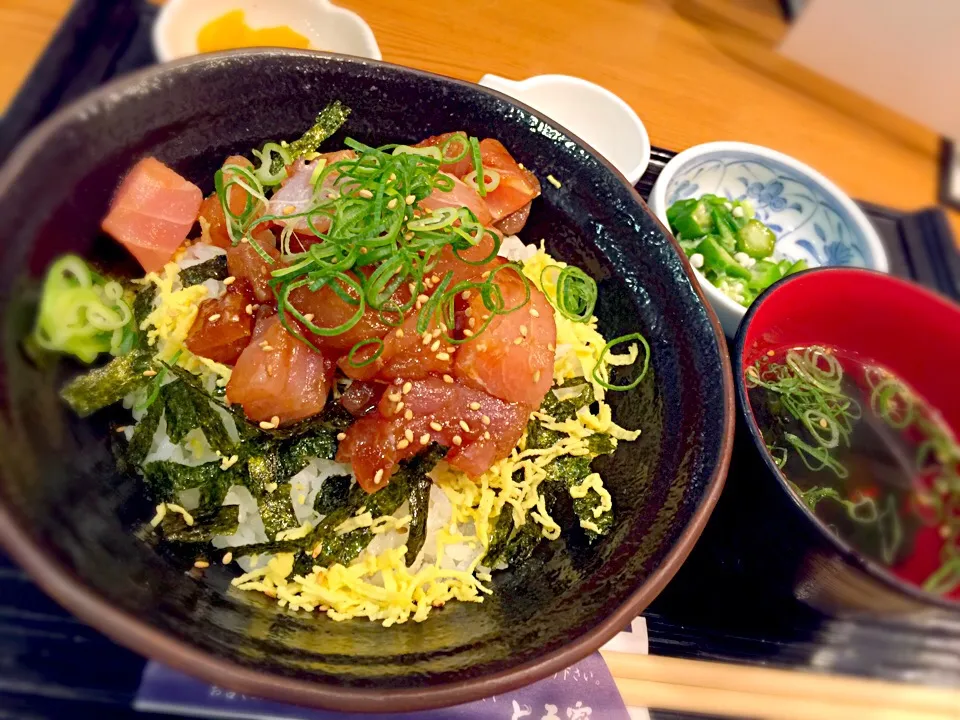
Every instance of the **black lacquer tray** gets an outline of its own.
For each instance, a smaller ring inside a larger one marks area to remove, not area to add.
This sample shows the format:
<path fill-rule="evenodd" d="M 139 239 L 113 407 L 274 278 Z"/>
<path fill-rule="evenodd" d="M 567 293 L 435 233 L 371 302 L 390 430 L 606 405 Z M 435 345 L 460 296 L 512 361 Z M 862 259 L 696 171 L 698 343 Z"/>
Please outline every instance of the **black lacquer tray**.
<path fill-rule="evenodd" d="M 646 612 L 651 654 L 891 679 L 931 685 L 960 686 L 960 613 L 917 619 L 830 618 L 820 614 L 793 599 L 784 588 L 773 586 L 749 561 L 752 549 L 739 547 L 728 530 L 737 518 L 739 479 L 754 471 L 748 437 L 737 441 L 727 489 L 694 552 L 674 580 Z M 132 703 L 145 661 L 76 620 L 47 598 L 16 566 L 0 554 L 0 717 L 60 718 L 69 715 L 107 720 L 133 717 Z M 156 8 L 143 0 L 78 0 L 0 123 L 0 161 L 4 160 L 21 137 L 58 107 L 117 75 L 155 62 L 148 39 Z M 935 208 L 908 213 L 860 202 L 887 248 L 893 274 L 911 279 L 960 301 L 960 257 L 943 211 Z M 636 188 L 645 198 L 660 171 L 675 153 L 655 147 L 649 169 Z M 690 716 L 653 712 L 656 720 Z"/>

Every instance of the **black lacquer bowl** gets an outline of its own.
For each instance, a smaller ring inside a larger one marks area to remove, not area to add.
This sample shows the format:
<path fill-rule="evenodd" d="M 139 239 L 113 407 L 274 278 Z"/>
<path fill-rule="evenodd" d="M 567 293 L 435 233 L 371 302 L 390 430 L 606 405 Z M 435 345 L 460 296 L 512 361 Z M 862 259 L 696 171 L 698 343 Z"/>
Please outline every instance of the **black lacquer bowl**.
<path fill-rule="evenodd" d="M 619 630 L 659 592 L 689 553 L 720 493 L 732 444 L 733 410 L 732 381 L 722 333 L 673 241 L 621 176 L 563 129 L 505 97 L 470 84 L 375 62 L 302 51 L 238 51 L 193 59 L 122 78 L 59 112 L 24 141 L 0 173 L 0 213 L 5 229 L 0 270 L 3 362 L 0 371 L 0 540 L 46 590 L 76 614 L 133 649 L 212 682 L 247 693 L 313 706 L 367 711 L 406 710 L 455 704 L 508 690 L 555 672 L 594 650 Z M 580 265 L 598 280 L 600 329 L 608 338 L 640 330 L 652 344 L 652 373 L 634 392 L 610 394 L 620 424 L 644 429 L 640 441 L 625 444 L 602 465 L 618 516 L 613 532 L 592 549 L 558 541 L 540 551 L 524 566 L 495 576 L 495 594 L 481 604 L 450 604 L 424 622 L 386 628 L 366 621 L 334 622 L 324 617 L 284 611 L 265 598 L 230 588 L 231 571 L 216 565 L 201 574 L 169 557 L 138 530 L 153 511 L 138 494 L 136 479 L 117 474 L 108 447 L 106 416 L 79 421 L 58 401 L 57 389 L 75 367 L 37 369 L 26 360 L 18 345 L 31 325 L 37 282 L 53 258 L 65 250 L 120 263 L 125 253 L 97 231 L 118 180 L 137 159 L 153 154 L 208 191 L 223 158 L 273 139 L 294 137 L 311 124 L 317 110 L 336 98 L 354 109 L 344 132 L 367 143 L 408 142 L 452 129 L 499 138 L 526 167 L 561 180 L 561 189 L 546 183 L 523 236 L 528 242 L 545 238 L 551 253 Z"/>

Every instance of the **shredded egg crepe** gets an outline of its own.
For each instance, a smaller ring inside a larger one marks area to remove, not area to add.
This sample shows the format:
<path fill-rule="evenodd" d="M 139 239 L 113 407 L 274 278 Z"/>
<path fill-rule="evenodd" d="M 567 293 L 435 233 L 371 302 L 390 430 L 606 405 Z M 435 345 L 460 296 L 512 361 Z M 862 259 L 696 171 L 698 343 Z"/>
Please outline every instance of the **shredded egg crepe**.
<path fill-rule="evenodd" d="M 598 408 L 595 413 L 583 406 L 572 419 L 558 420 L 540 411 L 532 414 L 547 429 L 561 433 L 561 439 L 549 448 L 527 448 L 526 433 L 510 456 L 500 460 L 476 480 L 440 461 L 429 476 L 450 505 L 449 520 L 436 530 L 431 562 L 425 562 L 426 552 L 409 569 L 404 562 L 405 543 L 376 552 L 376 541 L 349 565 L 314 566 L 308 575 L 293 572 L 293 554 L 277 554 L 266 564 L 232 581 L 238 589 L 262 592 L 290 609 L 323 612 L 336 621 L 364 617 L 387 626 L 408 621 L 423 622 L 432 610 L 451 600 L 480 603 L 490 590 L 491 569 L 480 564 L 490 548 L 494 529 L 502 513 L 511 513 L 516 528 L 532 519 L 539 534 L 550 541 L 559 537 L 561 528 L 548 513 L 540 485 L 547 477 L 546 466 L 561 456 L 591 456 L 590 438 L 600 433 L 608 435 L 615 448 L 617 440 L 634 441 L 641 432 L 626 430 L 613 422 L 611 408 L 603 401 L 604 387 L 591 379 L 606 342 L 598 330 L 595 316 L 585 323 L 572 322 L 554 309 L 558 339 L 554 376 L 556 385 L 578 378 L 589 379 Z M 393 515 L 373 520 L 369 512 L 356 515 L 336 529 L 340 533 L 367 526 L 382 537 L 392 535 L 394 543 L 401 543 L 410 518 L 405 505 Z M 528 248 L 523 264 L 524 274 L 545 293 L 555 309 L 556 288 L 542 272 L 548 266 L 566 267 L 541 248 Z M 612 508 L 612 500 L 599 474 L 592 473 L 568 491 L 575 500 L 593 494 L 600 500 L 592 512 L 598 517 Z M 605 355 L 597 374 L 608 380 L 609 365 L 630 364 L 638 358 L 635 345 L 625 355 Z M 599 534 L 600 527 L 589 519 L 580 519 L 582 528 Z M 552 391 L 562 401 L 566 388 L 556 388 Z M 447 553 L 455 547 L 461 556 L 451 559 Z"/>

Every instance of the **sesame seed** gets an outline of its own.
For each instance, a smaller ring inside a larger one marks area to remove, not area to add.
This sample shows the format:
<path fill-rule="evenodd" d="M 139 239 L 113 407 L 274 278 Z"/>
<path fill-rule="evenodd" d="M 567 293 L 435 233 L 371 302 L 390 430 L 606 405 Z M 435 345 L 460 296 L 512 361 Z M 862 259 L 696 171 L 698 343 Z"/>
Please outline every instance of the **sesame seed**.
<path fill-rule="evenodd" d="M 204 569 L 209 567 L 209 562 L 204 560 L 198 560 L 194 563 L 194 567 L 201 569 Z"/>
<path fill-rule="evenodd" d="M 775 354 L 776 353 L 772 350 L 768 350 L 765 354 L 769 357 L 773 357 Z"/>
<path fill-rule="evenodd" d="M 487 279 L 490 275 L 491 274 L 490 271 L 485 271 L 481 276 L 482 279 Z"/>
<path fill-rule="evenodd" d="M 821 418 L 819 422 L 819 424 L 822 428 L 826 428 L 828 427 L 828 423 L 826 419 L 825 418 Z"/>
<path fill-rule="evenodd" d="M 143 371 L 143 376 L 146 377 L 152 377 L 157 375 L 157 371 L 156 371 L 152 369 L 148 369 L 148 370 Z"/>
<path fill-rule="evenodd" d="M 405 199 L 405 203 L 408 205 L 412 205 L 415 201 L 416 199 L 414 195 L 407 195 Z"/>
<path fill-rule="evenodd" d="M 393 402 L 398 402 L 402 399 L 402 395 L 399 393 L 392 393 L 388 394 L 388 399 Z"/>
<path fill-rule="evenodd" d="M 461 294 L 462 299 L 465 300 L 469 300 L 472 294 L 470 290 L 464 290 Z"/>
<path fill-rule="evenodd" d="M 398 414 L 402 411 L 405 406 L 405 403 L 401 401 L 402 402 L 398 402 L 395 409 L 395 413 Z"/>
<path fill-rule="evenodd" d="M 274 428 L 278 427 L 280 423 L 280 419 L 279 417 L 275 415 L 276 416 L 272 416 L 271 421 L 270 421 Z"/>
<path fill-rule="evenodd" d="M 374 484 L 380 484 L 382 481 L 384 473 L 383 468 L 377 470 L 374 476 Z"/>
<path fill-rule="evenodd" d="M 540 315 L 536 308 L 532 307 L 529 309 L 529 313 L 533 318 L 538 318 Z"/>
<path fill-rule="evenodd" d="M 433 283 L 439 283 L 440 281 L 440 277 L 435 274 L 431 276 L 431 279 Z"/>
<path fill-rule="evenodd" d="M 391 173 L 388 179 L 391 183 L 392 182 L 396 181 L 397 178 L 395 173 Z"/>
<path fill-rule="evenodd" d="M 431 334 L 432 338 L 437 338 L 439 337 L 441 333 L 441 329 L 439 328 L 435 328 Z"/>
<path fill-rule="evenodd" d="M 404 436 L 408 441 L 412 441 L 414 437 L 413 433 L 411 429 L 407 428 L 404 432 Z"/>
<path fill-rule="evenodd" d="M 308 313 L 304 315 L 304 319 L 308 322 L 312 322 L 314 318 L 314 314 L 312 313 Z"/>
<path fill-rule="evenodd" d="M 441 361 L 446 361 L 450 360 L 450 356 L 448 352 L 441 352 L 436 354 L 436 358 Z"/>
<path fill-rule="evenodd" d="M 556 347 L 551 343 L 547 345 L 548 349 L 548 350 L 552 352 L 556 350 Z"/>
<path fill-rule="evenodd" d="M 523 338 L 522 337 L 518 337 L 514 340 L 514 344 L 516 345 L 520 345 L 523 342 Z"/>
<path fill-rule="evenodd" d="M 404 418 L 408 420 L 412 419 L 414 414 L 412 410 L 408 409 L 407 409 L 404 414 Z"/>
<path fill-rule="evenodd" d="M 416 285 L 413 283 L 408 283 L 408 288 L 412 296 L 416 291 Z"/>
<path fill-rule="evenodd" d="M 425 294 L 421 294 L 417 297 L 417 301 L 421 302 L 422 303 L 426 303 L 428 302 L 430 298 Z"/>
<path fill-rule="evenodd" d="M 413 232 L 409 232 L 405 233 L 404 238 L 407 240 L 411 240 L 415 237 Z"/>
<path fill-rule="evenodd" d="M 264 342 L 261 346 L 264 351 L 266 352 L 270 352 L 274 350 L 274 347 Z"/>
<path fill-rule="evenodd" d="M 491 439 L 490 433 L 487 431 L 485 431 L 483 435 L 484 439 L 489 440 Z"/>
<path fill-rule="evenodd" d="M 232 284 L 237 280 L 234 276 L 229 276 L 223 280 L 223 284 L 228 286 Z"/>
<path fill-rule="evenodd" d="M 442 430 L 442 425 L 439 423 L 435 421 L 431 421 L 430 424 L 430 428 L 438 432 Z"/>
<path fill-rule="evenodd" d="M 397 198 L 392 198 L 387 204 L 388 209 L 394 209 L 397 205 L 398 203 Z"/>
<path fill-rule="evenodd" d="M 469 404 L 470 409 L 475 411 L 480 409 L 481 406 L 479 402 L 474 401 Z"/>
<path fill-rule="evenodd" d="M 363 198 L 369 199 L 373 197 L 373 193 L 368 189 L 364 188 L 359 191 L 358 195 Z"/>
<path fill-rule="evenodd" d="M 265 421 L 261 421 L 259 424 L 260 428 L 263 429 L 267 430 L 269 429 L 273 429 L 274 427 L 271 422 Z"/>
<path fill-rule="evenodd" d="M 426 445 L 430 442 L 431 438 L 430 434 L 424 433 L 419 439 L 419 441 L 421 445 Z"/>
<path fill-rule="evenodd" d="M 468 325 L 470 328 L 474 328 L 476 324 L 476 322 L 475 318 L 470 317 L 468 320 Z"/>
<path fill-rule="evenodd" d="M 484 414 L 481 419 L 481 421 L 484 425 L 489 426 L 491 422 L 491 421 L 490 417 Z"/>
<path fill-rule="evenodd" d="M 430 344 L 432 340 L 432 337 L 429 332 L 425 332 L 422 338 L 422 344 L 425 346 Z"/>
<path fill-rule="evenodd" d="M 225 553 L 222 559 L 222 563 L 226 565 L 230 564 L 233 560 L 233 556 L 232 552 L 227 551 L 229 552 Z"/>
<path fill-rule="evenodd" d="M 442 378 L 445 383 L 451 384 L 454 382 L 452 377 L 448 374 L 443 374 Z"/>
<path fill-rule="evenodd" d="M 252 315 L 254 312 L 253 304 L 247 304 L 245 308 L 245 312 L 249 315 Z"/>
<path fill-rule="evenodd" d="M 219 312 L 208 317 L 208 321 L 211 322 L 215 322 L 221 318 L 221 314 Z"/>
<path fill-rule="evenodd" d="M 470 432 L 470 428 L 468 424 L 463 420 L 460 420 L 459 423 L 460 427 L 466 432 Z"/>
<path fill-rule="evenodd" d="M 454 435 L 452 439 L 453 443 L 457 446 L 461 446 L 463 441 L 462 440 L 461 436 L 457 435 Z"/>
<path fill-rule="evenodd" d="M 487 345 L 484 343 L 479 343 L 477 346 L 477 351 L 480 352 L 485 352 L 487 349 Z"/>
<path fill-rule="evenodd" d="M 342 432 L 341 432 L 336 436 L 338 441 L 342 441 L 346 439 L 346 433 Z"/>
<path fill-rule="evenodd" d="M 535 383 L 539 382 L 539 381 L 541 377 L 541 372 L 542 371 L 538 370 L 534 372 L 533 377 L 533 382 Z"/>
<path fill-rule="evenodd" d="M 402 388 L 402 393 L 404 394 L 408 394 L 411 392 L 412 388 L 412 383 L 408 381 L 406 382 L 405 382 Z"/>
<path fill-rule="evenodd" d="M 437 339 L 431 344 L 430 349 L 431 351 L 436 353 L 439 349 L 441 344 L 439 339 Z"/>
<path fill-rule="evenodd" d="M 468 307 L 464 311 L 464 316 L 470 318 L 472 315 L 472 309 Z"/>
<path fill-rule="evenodd" d="M 404 336 L 404 332 L 402 328 L 398 328 L 395 332 L 395 334 L 397 338 L 401 338 Z"/>
<path fill-rule="evenodd" d="M 126 431 L 126 426 L 117 426 L 119 427 L 115 428 L 115 432 L 120 433 L 122 433 Z"/>
<path fill-rule="evenodd" d="M 471 337 L 474 335 L 473 331 L 468 328 L 465 328 L 463 332 L 464 336 L 467 337 Z"/>
<path fill-rule="evenodd" d="M 286 215 L 292 214 L 296 210 L 296 206 L 292 204 L 287 204 L 283 209 L 283 214 Z"/>
<path fill-rule="evenodd" d="M 519 333 L 520 331 L 521 336 L 526 337 L 528 333 L 528 329 L 525 325 L 521 325 L 519 328 Z"/>
<path fill-rule="evenodd" d="M 410 441 L 406 439 L 401 439 L 397 444 L 397 448 L 401 450 L 405 449 L 406 448 L 410 445 Z"/>
<path fill-rule="evenodd" d="M 368 248 L 365 246 L 364 246 L 360 248 L 360 253 L 364 255 L 368 253 Z"/>

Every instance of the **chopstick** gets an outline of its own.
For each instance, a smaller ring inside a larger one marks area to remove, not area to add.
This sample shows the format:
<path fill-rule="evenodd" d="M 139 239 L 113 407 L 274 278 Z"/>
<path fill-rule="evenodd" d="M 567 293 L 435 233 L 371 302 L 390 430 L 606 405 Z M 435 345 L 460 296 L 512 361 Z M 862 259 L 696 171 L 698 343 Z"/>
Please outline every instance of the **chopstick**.
<path fill-rule="evenodd" d="M 818 673 L 735 665 L 726 663 L 628 654 L 602 651 L 603 656 L 627 704 L 678 711 L 707 713 L 717 715 L 792 720 L 822 720 L 826 718 L 898 720 L 909 718 L 921 720 L 960 719 L 960 690 L 829 675 Z"/>

